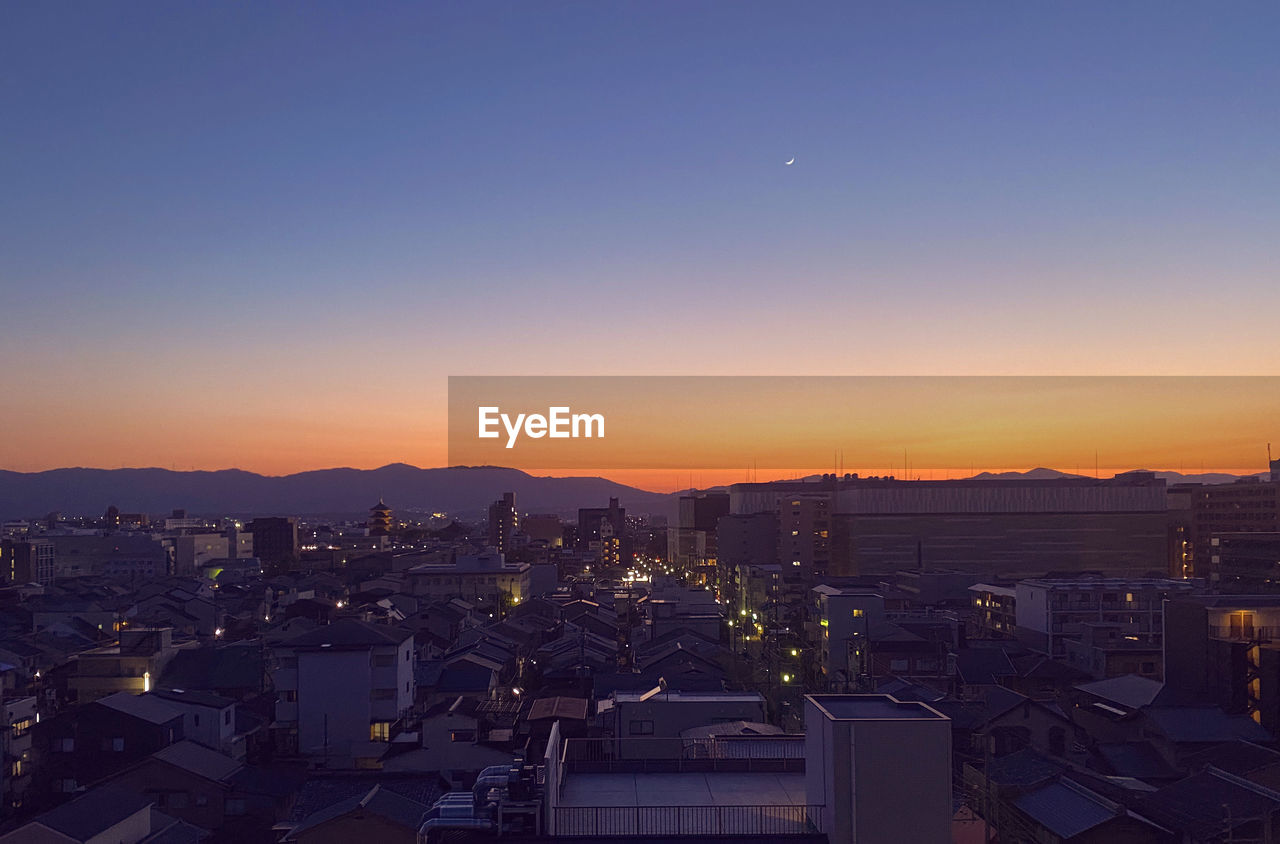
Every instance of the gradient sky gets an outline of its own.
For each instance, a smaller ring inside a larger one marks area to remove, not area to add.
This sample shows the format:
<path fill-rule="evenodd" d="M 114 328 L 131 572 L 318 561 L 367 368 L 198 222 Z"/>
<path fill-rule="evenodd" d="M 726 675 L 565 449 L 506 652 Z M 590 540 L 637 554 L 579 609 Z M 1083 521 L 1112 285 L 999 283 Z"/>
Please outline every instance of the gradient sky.
<path fill-rule="evenodd" d="M 467 3 L 14 3 L 0 7 L 0 467 L 30 471 L 64 465 L 244 468 L 272 474 L 335 465 L 442 464 L 447 374 L 1274 374 L 1280 371 L 1280 5 L 1274 2 L 914 3 Z"/>

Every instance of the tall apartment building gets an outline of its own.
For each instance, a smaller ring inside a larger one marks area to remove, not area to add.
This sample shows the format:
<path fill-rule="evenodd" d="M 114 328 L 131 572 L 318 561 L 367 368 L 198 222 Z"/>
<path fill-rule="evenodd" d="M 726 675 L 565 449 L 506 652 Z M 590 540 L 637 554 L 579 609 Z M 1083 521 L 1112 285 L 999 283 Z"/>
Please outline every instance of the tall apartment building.
<path fill-rule="evenodd" d="M 668 558 L 678 571 L 685 572 L 693 582 L 704 584 L 712 582 L 716 579 L 716 563 L 718 555 L 718 522 L 729 512 L 729 495 L 725 493 L 708 493 L 680 497 L 677 525 L 668 527 Z"/>
<path fill-rule="evenodd" d="M 511 492 L 506 492 L 501 499 L 491 504 L 488 511 L 488 544 L 502 554 L 509 553 L 512 549 L 512 538 L 519 528 L 519 519 L 515 504 L 515 494 Z"/>

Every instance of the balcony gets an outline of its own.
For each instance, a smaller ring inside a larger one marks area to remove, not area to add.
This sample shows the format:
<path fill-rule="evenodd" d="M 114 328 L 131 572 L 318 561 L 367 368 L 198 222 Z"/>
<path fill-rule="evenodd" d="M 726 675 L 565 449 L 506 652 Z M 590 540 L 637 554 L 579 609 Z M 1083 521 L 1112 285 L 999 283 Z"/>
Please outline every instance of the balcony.
<path fill-rule="evenodd" d="M 1235 641 L 1273 641 L 1280 637 L 1280 627 L 1268 626 L 1211 626 L 1207 629 L 1211 638 L 1223 639 Z"/>

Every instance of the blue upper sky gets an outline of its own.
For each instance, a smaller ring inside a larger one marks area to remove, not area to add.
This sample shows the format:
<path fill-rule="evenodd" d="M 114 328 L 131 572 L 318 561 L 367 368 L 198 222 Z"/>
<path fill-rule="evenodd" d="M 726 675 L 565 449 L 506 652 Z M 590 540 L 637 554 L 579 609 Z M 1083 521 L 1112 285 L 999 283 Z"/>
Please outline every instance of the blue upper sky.
<path fill-rule="evenodd" d="M 185 383 L 225 376 L 269 407 L 278 379 L 323 372 L 349 383 L 364 378 L 372 358 L 398 384 L 417 378 L 429 406 L 443 395 L 443 374 L 494 372 L 1276 372 L 1275 319 L 1280 307 L 1280 4 L 1273 2 L 878 3 L 466 2 L 449 3 L 13 3 L 0 8 L 0 273 L 8 330 L 0 331 L 4 386 L 56 402 L 70 390 L 97 395 L 108 414 L 119 400 L 197 407 Z M 103 369 L 153 380 L 145 390 L 102 385 Z M 1242 361 L 1217 338 L 1227 335 L 1255 351 Z"/>

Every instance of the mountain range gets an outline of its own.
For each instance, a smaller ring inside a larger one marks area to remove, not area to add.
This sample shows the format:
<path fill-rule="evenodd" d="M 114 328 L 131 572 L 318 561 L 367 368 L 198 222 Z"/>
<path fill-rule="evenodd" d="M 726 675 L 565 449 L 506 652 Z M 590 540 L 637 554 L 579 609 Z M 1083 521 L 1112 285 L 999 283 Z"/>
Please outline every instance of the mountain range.
<path fill-rule="evenodd" d="M 240 470 L 200 471 L 174 471 L 162 469 L 99 469 L 71 468 L 32 473 L 0 471 L 0 518 L 8 519 L 43 515 L 55 511 L 68 515 L 99 516 L 112 504 L 122 512 L 140 512 L 159 516 L 180 507 L 192 515 L 363 515 L 381 499 L 394 509 L 422 512 L 440 511 L 473 516 L 483 514 L 491 502 L 507 491 L 514 492 L 521 511 L 573 514 L 582 506 L 606 506 L 612 496 L 631 512 L 673 514 L 678 505 L 674 496 L 642 490 L 597 477 L 537 477 L 515 469 L 488 466 L 423 469 L 400 463 L 371 470 L 340 468 L 311 471 L 283 476 L 265 476 Z"/>
<path fill-rule="evenodd" d="M 611 496 L 632 513 L 676 515 L 680 493 L 655 493 L 597 477 L 539 477 L 514 469 L 488 466 L 423 469 L 405 464 L 393 464 L 370 470 L 336 468 L 279 476 L 266 476 L 240 470 L 198 471 L 66 468 L 33 473 L 0 471 L 0 519 L 39 516 L 56 511 L 69 515 L 98 516 L 111 504 L 123 511 L 161 515 L 179 507 L 194 515 L 360 515 L 381 499 L 394 509 L 415 512 L 442 511 L 475 518 L 504 492 L 515 492 L 519 510 L 572 516 L 580 506 L 606 506 Z M 1037 479 L 1081 476 L 1038 467 L 1027 472 L 981 473 L 975 479 Z M 1170 482 L 1224 483 L 1236 480 L 1238 476 L 1222 474 L 1185 475 L 1175 472 L 1155 473 Z"/>

